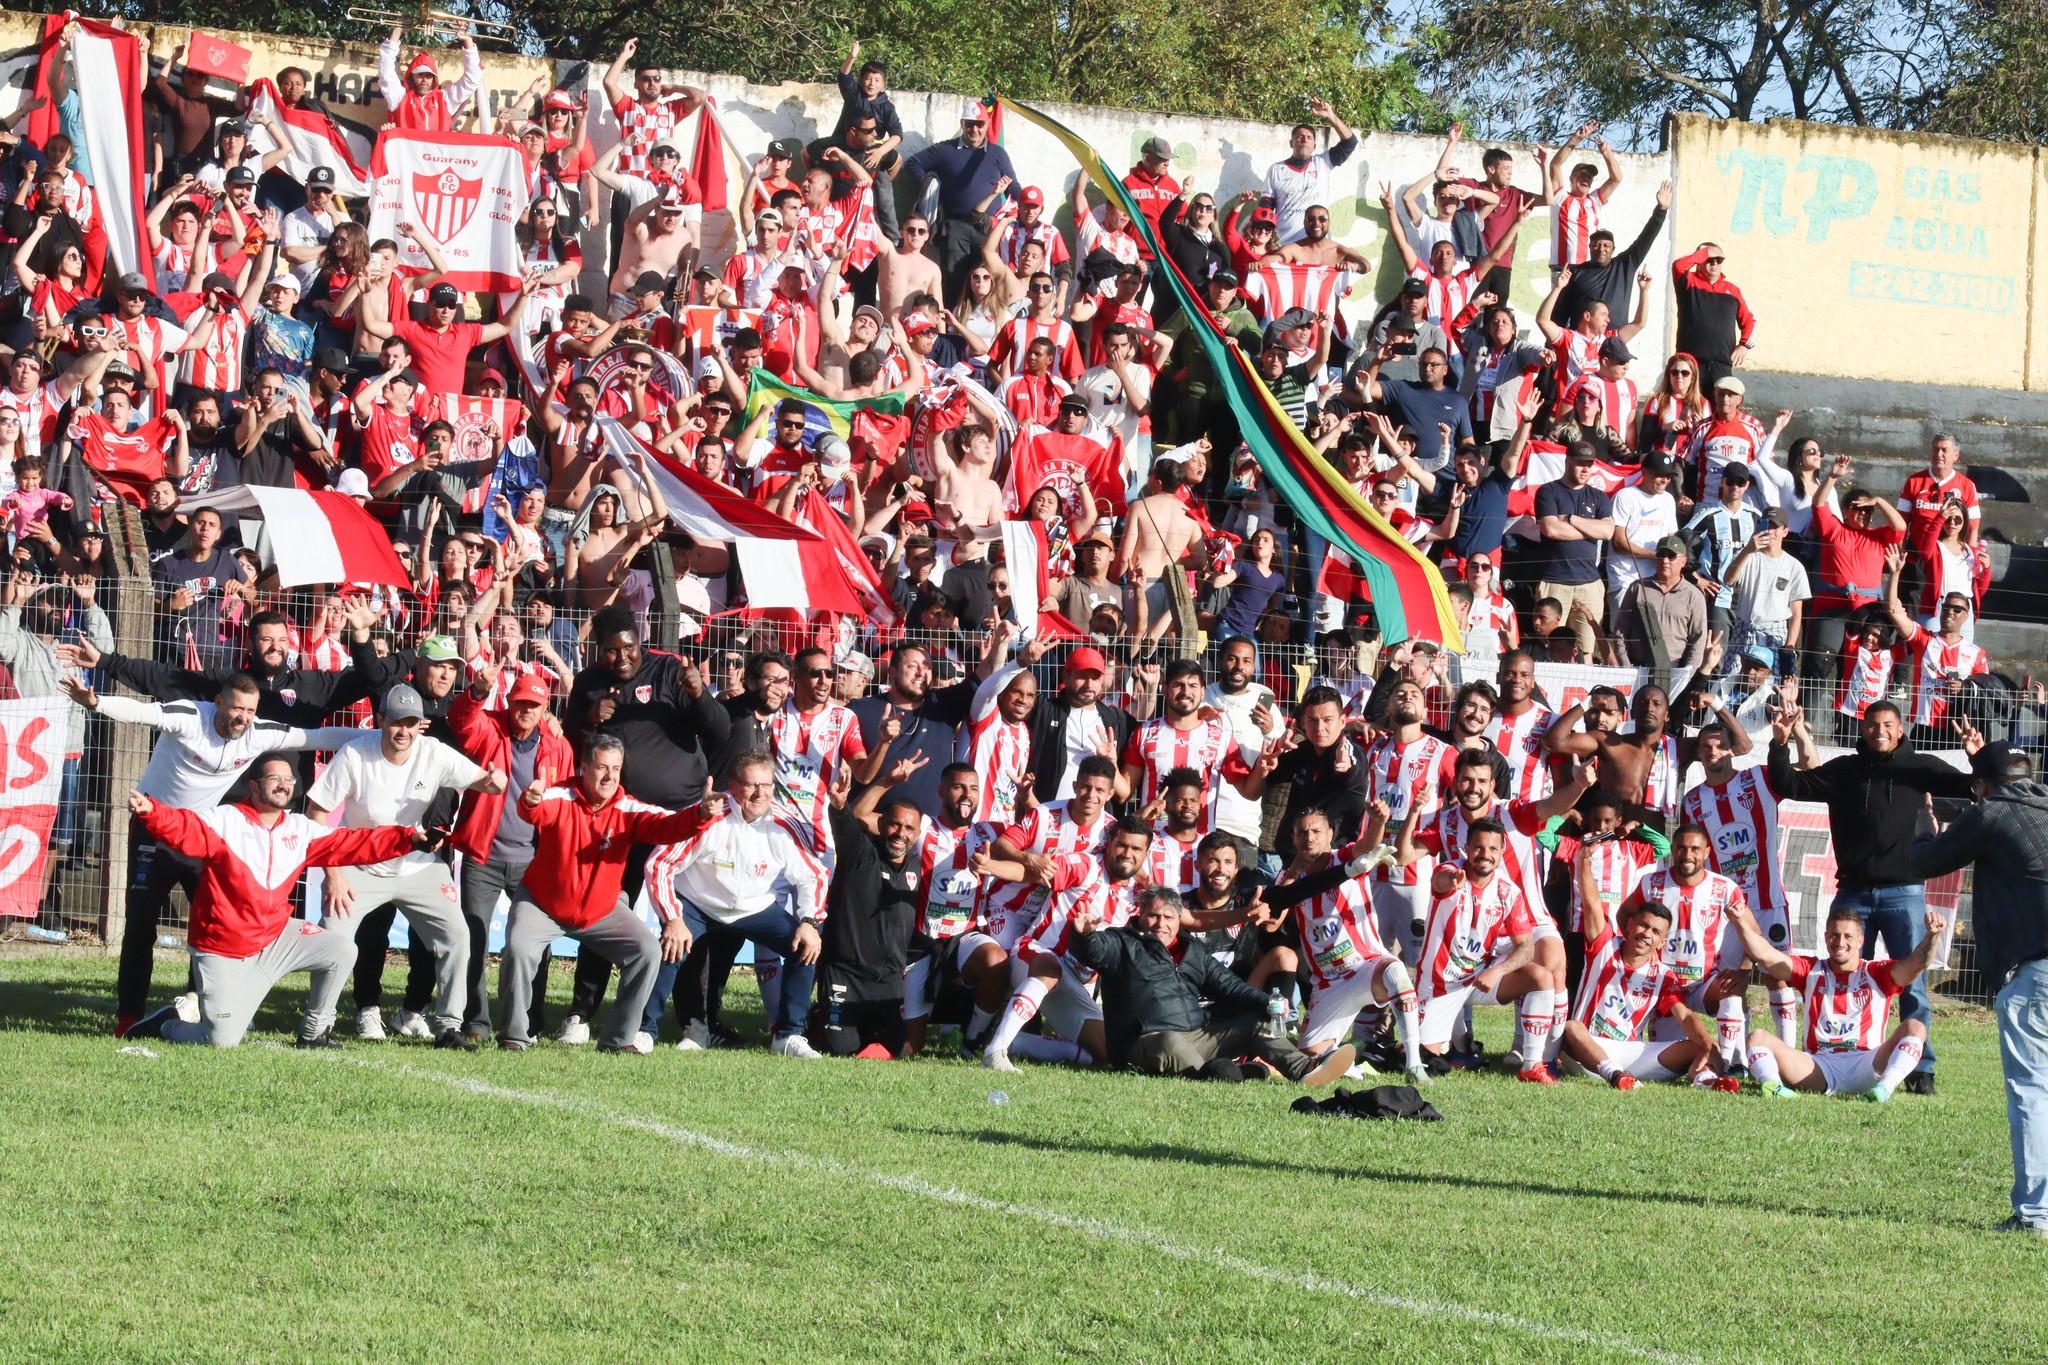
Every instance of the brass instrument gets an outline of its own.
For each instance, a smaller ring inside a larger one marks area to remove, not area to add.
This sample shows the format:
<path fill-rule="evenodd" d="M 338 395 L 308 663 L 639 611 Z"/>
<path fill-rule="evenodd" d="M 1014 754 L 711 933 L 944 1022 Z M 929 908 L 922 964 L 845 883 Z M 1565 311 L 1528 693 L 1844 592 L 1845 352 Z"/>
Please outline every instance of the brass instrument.
<path fill-rule="evenodd" d="M 517 37 L 514 25 L 471 17 L 455 15 L 423 5 L 413 9 L 352 6 L 345 11 L 346 20 L 377 28 L 401 27 L 411 33 L 442 38 L 461 38 L 466 35 L 476 40 L 512 44 Z"/>

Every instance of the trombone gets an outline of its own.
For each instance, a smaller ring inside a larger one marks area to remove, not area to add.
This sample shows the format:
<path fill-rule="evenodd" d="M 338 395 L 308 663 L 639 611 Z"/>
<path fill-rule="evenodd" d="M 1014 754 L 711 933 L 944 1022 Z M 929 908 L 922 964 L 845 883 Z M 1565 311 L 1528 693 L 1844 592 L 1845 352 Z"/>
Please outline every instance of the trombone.
<path fill-rule="evenodd" d="M 412 33 L 444 38 L 460 38 L 468 36 L 476 40 L 513 44 L 517 37 L 514 25 L 472 17 L 455 15 L 424 5 L 411 9 L 403 9 L 368 6 L 351 6 L 344 12 L 347 20 L 376 28 L 401 27 Z"/>

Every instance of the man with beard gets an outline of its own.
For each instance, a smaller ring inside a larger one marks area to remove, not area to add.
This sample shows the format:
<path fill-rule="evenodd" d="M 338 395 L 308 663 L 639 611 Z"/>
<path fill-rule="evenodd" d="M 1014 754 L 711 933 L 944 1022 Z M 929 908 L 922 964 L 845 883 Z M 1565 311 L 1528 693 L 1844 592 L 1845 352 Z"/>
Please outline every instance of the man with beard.
<path fill-rule="evenodd" d="M 1163 821 L 1149 853 L 1145 873 L 1147 881 L 1185 895 L 1199 885 L 1199 846 L 1206 832 L 1209 814 L 1202 775 L 1190 766 L 1172 769 L 1160 782 L 1160 794 L 1140 811 L 1141 817 L 1156 823 Z"/>
<path fill-rule="evenodd" d="M 1285 724 L 1275 708 L 1273 691 L 1257 681 L 1258 659 L 1256 644 L 1242 635 L 1223 640 L 1218 656 L 1217 675 L 1204 692 L 1203 705 L 1219 712 L 1243 754 L 1252 762 L 1284 734 Z M 1248 841 L 1255 850 L 1261 831 L 1262 803 L 1245 797 L 1234 782 L 1220 782 L 1215 790 L 1214 827 Z M 1253 861 L 1245 862 L 1245 871 L 1254 871 Z"/>
<path fill-rule="evenodd" d="M 1036 638 L 1018 653 L 1014 662 L 1004 663 L 976 688 L 966 727 L 961 731 L 956 752 L 959 762 L 969 766 L 980 776 L 978 805 L 973 818 L 1006 824 L 1016 819 L 1030 765 L 1031 737 L 1028 720 L 1037 703 L 1037 681 L 1031 670 L 1047 649 L 1047 641 Z M 1006 652 L 1019 627 L 1004 621 L 996 626 L 1000 636 L 997 650 Z"/>
<path fill-rule="evenodd" d="M 145 797 L 187 810 L 201 812 L 218 805 L 254 758 L 278 749 L 335 749 L 362 734 L 352 727 L 306 730 L 259 719 L 260 693 L 257 682 L 245 675 L 229 675 L 211 701 L 175 700 L 152 703 L 116 696 L 101 697 L 79 681 L 68 679 L 61 684 L 71 700 L 112 720 L 149 725 L 162 733 L 135 791 Z M 130 871 L 116 992 L 117 1037 L 142 1016 L 150 986 L 157 929 L 173 885 L 195 895 L 200 867 L 154 839 L 140 820 L 129 825 L 128 864 Z"/>
<path fill-rule="evenodd" d="M 1262 800 L 1269 782 L 1287 784 L 1288 794 L 1277 837 L 1274 871 L 1294 854 L 1293 829 L 1300 812 L 1313 807 L 1328 814 L 1336 837 L 1348 841 L 1361 830 L 1369 797 L 1369 777 L 1361 747 L 1345 733 L 1344 698 L 1334 687 L 1309 687 L 1300 704 L 1298 738 L 1292 745 L 1270 745 L 1250 775 L 1237 784 L 1240 793 L 1250 801 Z"/>
<path fill-rule="evenodd" d="M 1625 814 L 1663 832 L 1676 819 L 1683 788 L 1683 775 L 1695 759 L 1699 740 L 1668 733 L 1670 707 L 1664 690 L 1652 683 L 1637 689 L 1629 707 L 1634 729 L 1627 734 L 1594 730 L 1574 733 L 1586 709 L 1577 704 L 1558 717 L 1544 734 L 1543 747 L 1549 752 L 1600 761 L 1598 785 L 1621 796 L 1631 806 Z M 1709 698 L 1726 730 L 1733 756 L 1749 753 L 1753 742 L 1720 698 Z M 1687 696 L 1703 695 L 1689 689 Z"/>
<path fill-rule="evenodd" d="M 1498 711 L 1499 697 L 1492 684 L 1481 679 L 1462 685 L 1455 695 L 1450 723 L 1441 736 L 1459 750 L 1479 748 L 1495 751 L 1489 732 L 1493 728 Z"/>
<path fill-rule="evenodd" d="M 907 792 L 928 815 L 939 811 L 938 774 L 954 757 L 957 727 L 968 718 L 978 680 L 994 672 L 994 654 L 986 655 L 976 670 L 976 676 L 941 688 L 933 688 L 929 653 L 921 646 L 901 643 L 890 653 L 889 686 L 881 693 L 863 697 L 850 707 L 859 723 L 862 741 L 869 752 L 884 751 L 884 767 L 916 755 L 926 760 L 908 780 Z M 885 724 L 893 718 L 897 727 L 892 739 L 885 731 Z"/>
<path fill-rule="evenodd" d="M 1029 718 L 1035 795 L 1037 802 L 1053 802 L 1075 794 L 1082 763 L 1097 755 L 1112 761 L 1126 751 L 1135 726 L 1126 711 L 1105 701 L 1107 662 L 1100 650 L 1084 645 L 1071 651 L 1064 664 L 1062 686 L 1052 697 L 1041 697 Z"/>
<path fill-rule="evenodd" d="M 1394 686 L 1388 699 L 1387 730 L 1367 750 L 1368 800 L 1387 804 L 1393 821 L 1404 833 L 1431 820 L 1451 789 L 1458 755 L 1449 744 L 1425 733 L 1426 696 L 1420 684 L 1405 679 Z M 1428 906 L 1427 869 L 1410 864 L 1377 866 L 1372 873 L 1371 899 L 1380 939 L 1389 946 L 1404 946 L 1411 961 L 1420 936 L 1413 926 L 1421 921 Z"/>
<path fill-rule="evenodd" d="M 1527 649 L 1513 649 L 1501 655 L 1498 670 L 1499 697 L 1494 721 L 1487 727 L 1486 736 L 1507 761 L 1509 776 L 1508 794 L 1520 800 L 1538 800 L 1550 794 L 1553 784 L 1548 752 L 1543 745 L 1543 737 L 1556 721 L 1555 713 L 1536 700 L 1535 656 Z"/>
<path fill-rule="evenodd" d="M 309 670 L 292 666 L 291 625 L 281 613 L 263 610 L 250 617 L 248 651 L 239 669 L 189 670 L 113 652 L 102 652 L 86 641 L 58 647 L 59 657 L 84 668 L 105 668 L 109 679 L 162 700 L 199 700 L 217 695 L 226 681 L 239 677 L 253 681 L 259 693 L 258 718 L 298 727 L 318 726 L 327 716 L 369 696 L 367 681 L 355 670 Z M 370 630 L 369 617 L 351 615 L 351 637 L 367 640 Z"/>
<path fill-rule="evenodd" d="M 1204 708 L 1205 681 L 1199 660 L 1177 659 L 1165 666 L 1160 687 L 1161 714 L 1136 727 L 1122 753 L 1125 790 L 1149 812 L 1167 798 L 1169 778 L 1191 770 L 1199 789 L 1197 836 L 1213 826 L 1215 791 L 1249 772 L 1249 766 L 1226 720 Z M 1250 759 L 1256 760 L 1262 746 L 1253 748 Z M 1168 881 L 1178 890 L 1181 883 Z"/>
<path fill-rule="evenodd" d="M 379 703 L 378 730 L 342 745 L 307 794 L 307 814 L 324 825 L 331 811 L 341 810 L 345 827 L 356 829 L 421 824 L 442 789 L 503 795 L 508 787 L 505 773 L 477 766 L 455 746 L 425 736 L 427 722 L 419 692 L 402 682 L 390 688 Z M 352 938 L 356 911 L 373 912 L 392 905 L 406 912 L 409 936 L 421 940 L 435 963 L 432 1025 L 436 1047 L 476 1051 L 477 1041 L 461 1030 L 468 973 L 469 936 L 447 862 L 416 850 L 386 862 L 358 866 L 332 875 L 326 926 Z M 372 941 L 380 954 L 384 943 Z"/>
<path fill-rule="evenodd" d="M 195 495 L 235 486 L 243 482 L 241 464 L 234 442 L 223 427 L 220 400 L 216 394 L 203 390 L 192 393 L 186 403 L 188 469 L 176 487 L 184 493 Z"/>
<path fill-rule="evenodd" d="M 908 1056 L 908 962 L 928 885 L 921 863 L 921 833 L 927 817 L 908 799 L 896 795 L 883 801 L 872 823 L 836 805 L 831 812 L 836 863 L 830 881 L 817 974 L 817 1015 L 813 1030 L 830 1056 Z M 844 767 L 832 795 L 843 804 L 851 776 Z"/>

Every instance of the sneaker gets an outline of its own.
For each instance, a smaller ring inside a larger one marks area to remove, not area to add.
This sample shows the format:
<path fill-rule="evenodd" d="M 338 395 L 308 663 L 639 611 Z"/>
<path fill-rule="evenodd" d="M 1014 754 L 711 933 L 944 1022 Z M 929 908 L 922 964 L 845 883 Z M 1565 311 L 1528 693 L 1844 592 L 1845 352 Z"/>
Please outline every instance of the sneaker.
<path fill-rule="evenodd" d="M 524 1052 L 532 1045 L 526 1040 L 507 1038 L 499 1038 L 498 1043 L 499 1050 L 510 1052 Z"/>
<path fill-rule="evenodd" d="M 647 1032 L 636 1032 L 633 1038 L 624 1043 L 618 1044 L 599 1043 L 597 1051 L 606 1054 L 627 1053 L 639 1055 L 649 1055 L 653 1051 L 654 1045 L 652 1037 Z"/>
<path fill-rule="evenodd" d="M 1904 1083 L 1904 1088 L 1907 1093 L 1919 1096 L 1932 1097 L 1936 1095 L 1935 1076 L 1931 1071 L 1916 1071 L 1908 1075 Z"/>
<path fill-rule="evenodd" d="M 1794 1099 L 1799 1098 L 1799 1093 L 1779 1080 L 1759 1082 L 1762 1093 L 1777 1099 Z"/>
<path fill-rule="evenodd" d="M 1560 1083 L 1544 1064 L 1539 1063 L 1520 1070 L 1517 1074 L 1518 1081 L 1547 1085 L 1555 1085 Z"/>
<path fill-rule="evenodd" d="M 720 1025 L 713 1024 L 709 1027 L 710 1045 L 715 1048 L 740 1049 L 749 1049 L 755 1044 L 744 1035 Z"/>
<path fill-rule="evenodd" d="M 2048 1226 L 2027 1221 L 2014 1214 L 1995 1226 L 1992 1231 L 2003 1233 L 2021 1233 L 2048 1240 Z"/>
<path fill-rule="evenodd" d="M 200 1015 L 195 994 L 187 993 L 175 997 L 171 1003 L 133 1023 L 119 1037 L 137 1039 L 162 1039 L 164 1026 L 175 1020 L 190 1023 L 198 1023 Z"/>
<path fill-rule="evenodd" d="M 1638 1088 L 1639 1082 L 1637 1078 L 1626 1072 L 1617 1072 L 1611 1080 L 1612 1087 L 1619 1091 L 1633 1091 Z"/>
<path fill-rule="evenodd" d="M 1426 1086 L 1433 1083 L 1434 1078 L 1425 1065 L 1404 1068 L 1403 1074 L 1406 1081 L 1409 1085 L 1417 1087 Z"/>
<path fill-rule="evenodd" d="M 581 1047 L 590 1040 L 590 1025 L 583 1022 L 583 1015 L 573 1014 L 562 1021 L 562 1026 L 555 1030 L 555 1041 L 569 1047 Z"/>
<path fill-rule="evenodd" d="M 675 1046 L 675 1051 L 690 1052 L 706 1050 L 711 1046 L 712 1040 L 708 1025 L 702 1020 L 691 1021 L 684 1029 L 682 1038 Z"/>
<path fill-rule="evenodd" d="M 131 1014 L 117 1014 L 116 1026 L 112 1035 L 117 1039 L 125 1038 L 129 1032 L 139 1021 L 139 1017 Z"/>
<path fill-rule="evenodd" d="M 1335 1047 L 1322 1057 L 1313 1068 L 1302 1076 L 1300 1083 L 1307 1088 L 1317 1088 L 1330 1083 L 1342 1076 L 1349 1077 L 1354 1067 L 1356 1052 L 1350 1044 Z"/>
<path fill-rule="evenodd" d="M 1560 1077 L 1574 1077 L 1589 1074 L 1583 1066 L 1568 1056 L 1561 1056 L 1558 1060 L 1556 1071 Z"/>
<path fill-rule="evenodd" d="M 999 1072 L 1015 1073 L 1019 1070 L 1010 1059 L 1006 1049 L 991 1047 L 981 1054 L 980 1061 L 983 1066 Z"/>
<path fill-rule="evenodd" d="M 1355 1060 L 1344 1070 L 1343 1075 L 1345 1079 L 1356 1081 L 1362 1081 L 1376 1078 L 1380 1075 L 1379 1071 L 1368 1062 L 1361 1060 Z"/>
<path fill-rule="evenodd" d="M 380 1007 L 373 1006 L 358 1010 L 355 1023 L 356 1036 L 363 1042 L 382 1042 L 387 1040 L 387 1035 L 382 1019 Z"/>
<path fill-rule="evenodd" d="M 771 1045 L 771 1052 L 778 1055 L 800 1059 L 820 1059 L 822 1055 L 813 1047 L 805 1036 L 799 1033 L 775 1040 Z"/>
<path fill-rule="evenodd" d="M 1716 1077 L 1707 1088 L 1715 1092 L 1732 1094 L 1741 1092 L 1741 1081 L 1732 1076 L 1722 1075 Z"/>
<path fill-rule="evenodd" d="M 423 1013 L 402 1009 L 395 1015 L 395 1032 L 400 1037 L 425 1040 L 432 1039 L 439 1043 L 430 1022 Z"/>
<path fill-rule="evenodd" d="M 1862 1098 L 1867 1102 L 1881 1104 L 1888 1102 L 1893 1092 L 1892 1087 L 1880 1080 L 1870 1089 L 1863 1093 Z"/>
<path fill-rule="evenodd" d="M 311 1050 L 344 1050 L 346 1045 L 336 1038 L 331 1026 L 313 1037 L 300 1036 L 295 1042 L 295 1048 Z"/>
<path fill-rule="evenodd" d="M 469 1052 L 475 1052 L 479 1050 L 478 1040 L 461 1030 L 452 1028 L 441 1032 L 434 1040 L 434 1048 L 439 1049 L 462 1050 Z"/>

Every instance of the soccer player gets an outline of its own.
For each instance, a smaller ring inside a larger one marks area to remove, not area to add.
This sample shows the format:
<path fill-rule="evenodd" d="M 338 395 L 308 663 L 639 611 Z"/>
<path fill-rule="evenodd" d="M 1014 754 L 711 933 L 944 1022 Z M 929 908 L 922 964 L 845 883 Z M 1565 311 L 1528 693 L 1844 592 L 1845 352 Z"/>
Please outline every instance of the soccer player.
<path fill-rule="evenodd" d="M 335 1008 L 357 954 L 353 938 L 306 923 L 291 929 L 291 895 L 305 867 L 375 864 L 434 846 L 437 841 L 416 828 L 394 827 L 333 830 L 288 811 L 298 783 L 293 758 L 269 752 L 249 765 L 248 801 L 196 811 L 170 806 L 137 790 L 129 793 L 128 806 L 157 844 L 199 864 L 188 932 L 196 990 L 138 1021 L 124 1036 L 232 1048 L 241 1041 L 263 1000 L 282 976 L 300 970 L 311 972 L 309 997 L 298 1039 L 301 1048 L 338 1048 L 332 1032 Z"/>
<path fill-rule="evenodd" d="M 1541 741 L 1557 716 L 1533 698 L 1536 686 L 1533 654 L 1518 647 L 1501 655 L 1498 674 L 1500 700 L 1496 714 L 1484 733 L 1508 762 L 1511 796 L 1523 800 L 1537 800 L 1549 794 L 1553 784 L 1549 755 Z"/>
<path fill-rule="evenodd" d="M 1470 824 L 1462 863 L 1446 862 L 1436 869 L 1429 884 L 1434 901 L 1429 915 L 1417 983 L 1422 1047 L 1441 1055 L 1466 1004 L 1518 1004 L 1517 1040 L 1502 1060 L 1526 1083 L 1556 1084 L 1544 1060 L 1554 1015 L 1556 979 L 1535 957 L 1533 916 L 1519 887 L 1504 871 L 1507 829 L 1497 820 L 1481 819 Z"/>
<path fill-rule="evenodd" d="M 1676 822 L 1683 785 L 1683 775 L 1695 758 L 1697 741 L 1670 732 L 1670 699 L 1661 687 L 1649 683 L 1637 689 L 1629 702 L 1633 728 L 1629 733 L 1577 729 L 1585 710 L 1576 705 L 1559 716 L 1546 733 L 1542 743 L 1550 752 L 1600 760 L 1601 786 L 1614 791 L 1631 803 L 1629 815 L 1661 828 Z M 1709 696 L 1707 704 L 1719 714 L 1734 755 L 1750 753 L 1752 741 L 1721 698 Z"/>
<path fill-rule="evenodd" d="M 1715 1011 L 1718 1027 L 1717 1053 L 1731 1069 L 1741 1054 L 1743 1034 L 1743 997 L 1747 982 L 1741 940 L 1729 931 L 1729 918 L 1736 908 L 1748 909 L 1745 894 L 1735 881 L 1709 869 L 1711 843 L 1706 829 L 1689 823 L 1675 831 L 1670 841 L 1669 868 L 1650 871 L 1620 907 L 1624 918 L 1635 905 L 1656 904 L 1665 908 L 1669 922 L 1663 957 L 1681 982 L 1691 1009 Z"/>
<path fill-rule="evenodd" d="M 1585 909 L 1586 965 L 1572 1017 L 1565 1027 L 1564 1054 L 1620 1090 L 1631 1090 L 1644 1080 L 1669 1081 L 1691 1073 L 1696 1080 L 1710 1074 L 1712 1046 L 1703 1021 L 1684 1003 L 1685 985 L 1663 959 L 1672 916 L 1662 902 L 1631 896 L 1622 909 L 1618 926 L 1612 921 L 1595 877 L 1593 853 L 1602 845 L 1582 845 L 1575 875 Z M 1650 1039 L 1653 1022 L 1667 1018 L 1677 1021 L 1686 1040 L 1661 1044 Z"/>
<path fill-rule="evenodd" d="M 1168 772 L 1162 781 L 1160 797 L 1139 813 L 1143 819 L 1164 822 L 1148 855 L 1145 874 L 1149 883 L 1170 888 L 1187 897 L 1200 881 L 1199 860 L 1207 818 L 1213 808 L 1208 804 L 1202 775 L 1191 768 L 1182 767 Z"/>
<path fill-rule="evenodd" d="M 980 775 L 976 819 L 1006 825 L 1020 818 L 1018 804 L 1030 763 L 1030 716 L 1037 702 L 1038 685 L 1031 669 L 1048 647 L 1045 641 L 1035 639 L 1018 652 L 1014 662 L 1003 664 L 977 685 L 966 724 L 960 728 L 955 757 Z M 1006 651 L 1017 627 L 1003 622 L 997 649 Z"/>
<path fill-rule="evenodd" d="M 1240 747 L 1227 719 L 1205 707 L 1206 680 L 1199 660 L 1182 658 L 1165 665 L 1160 686 L 1161 714 L 1135 727 L 1122 755 L 1123 773 L 1130 793 L 1145 808 L 1163 798 L 1167 776 L 1181 770 L 1193 771 L 1202 785 L 1202 812 L 1198 834 L 1213 829 L 1216 797 L 1223 781 L 1235 780 L 1249 773 L 1250 763 L 1239 752 Z"/>
<path fill-rule="evenodd" d="M 1434 815 L 1452 784 L 1458 749 L 1424 731 L 1428 697 L 1421 684 L 1405 679 L 1389 690 L 1386 731 L 1367 750 L 1368 799 L 1386 804 L 1392 821 L 1408 827 L 1425 821 Z M 1381 942 L 1414 946 L 1413 924 L 1422 920 L 1429 899 L 1427 869 L 1411 865 L 1395 866 L 1389 859 L 1372 872 L 1372 900 Z"/>
<path fill-rule="evenodd" d="M 1837 904 L 1823 925 L 1827 960 L 1781 953 L 1766 940 L 1750 912 L 1738 907 L 1730 917 L 1752 959 L 1767 977 L 1793 986 L 1803 993 L 1807 1024 L 1803 1051 L 1760 1029 L 1750 1034 L 1749 1068 L 1764 1092 L 1780 1099 L 1802 1092 L 1862 1096 L 1883 1103 L 1921 1060 L 1928 1031 L 1922 1019 L 1903 1020 L 1886 1035 L 1884 1031 L 1892 1000 L 1923 974 L 1948 921 L 1938 910 L 1927 911 L 1924 938 L 1908 959 L 1863 961 L 1864 928 L 1854 908 Z"/>
<path fill-rule="evenodd" d="M 1012 960 L 1016 987 L 982 1056 L 983 1065 L 998 1071 L 1016 1071 L 1009 1055 L 1012 1049 L 1032 1059 L 1086 1063 L 1107 1058 L 1102 1009 L 1089 990 L 1096 973 L 1069 956 L 1072 919 L 1083 913 L 1100 928 L 1120 928 L 1132 920 L 1143 882 L 1137 877 L 1153 839 L 1152 827 L 1140 818 L 1126 817 L 1112 821 L 1113 834 L 1099 859 L 1087 854 L 1062 854 L 1050 871 L 1049 896 L 1040 919 L 1020 943 Z M 1001 880 L 1021 880 L 1032 873 L 1022 861 L 981 856 L 977 870 Z M 1042 1010 L 1056 1037 L 1033 1038 L 1020 1032 Z"/>

